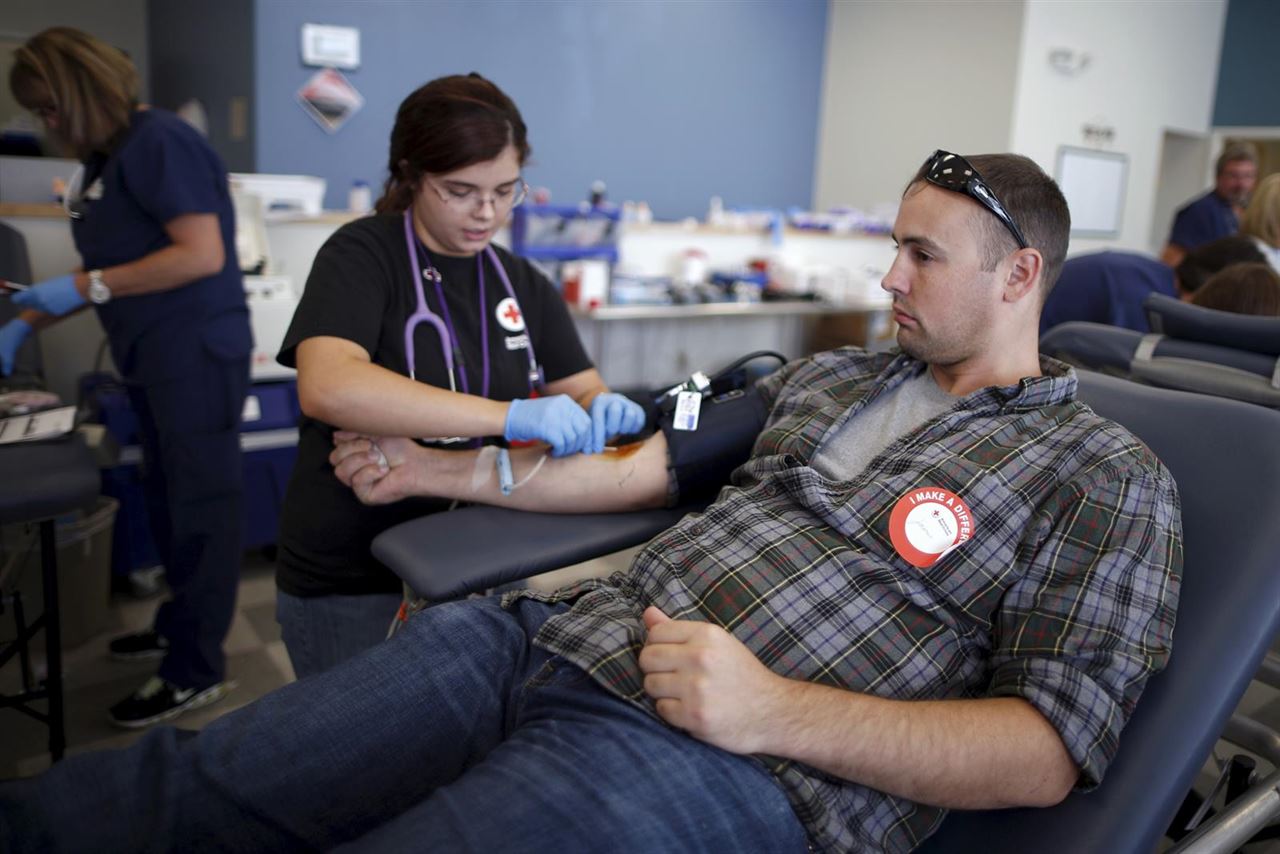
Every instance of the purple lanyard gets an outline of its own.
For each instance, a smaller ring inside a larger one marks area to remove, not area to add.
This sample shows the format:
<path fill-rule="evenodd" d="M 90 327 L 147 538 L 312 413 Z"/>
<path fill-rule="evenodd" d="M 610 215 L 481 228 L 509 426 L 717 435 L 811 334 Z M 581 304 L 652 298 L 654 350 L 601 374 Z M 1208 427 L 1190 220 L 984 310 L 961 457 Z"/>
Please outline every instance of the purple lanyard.
<path fill-rule="evenodd" d="M 441 275 L 430 263 L 424 271 L 419 262 L 419 245 L 412 228 L 410 211 L 406 210 L 403 218 L 406 243 L 411 262 L 417 300 L 417 309 L 406 321 L 404 336 L 408 376 L 416 380 L 416 364 L 413 334 L 417 325 L 423 322 L 430 323 L 436 330 L 440 338 L 451 390 L 455 390 L 455 355 L 461 363 L 461 355 L 456 334 L 444 295 Z M 490 386 L 490 362 L 483 255 L 477 253 L 482 358 L 483 362 L 481 396 L 488 398 Z M 531 338 L 526 325 L 527 350 L 529 359 L 529 379 L 531 392 L 541 385 L 541 372 L 537 365 Z M 490 246 L 486 246 L 484 252 L 494 264 L 509 296 L 518 308 L 518 301 L 505 269 Z M 444 319 L 430 311 L 426 303 L 425 292 L 422 282 L 424 278 L 431 278 L 444 315 Z M 470 393 L 465 365 L 459 364 L 458 378 L 463 393 Z"/>

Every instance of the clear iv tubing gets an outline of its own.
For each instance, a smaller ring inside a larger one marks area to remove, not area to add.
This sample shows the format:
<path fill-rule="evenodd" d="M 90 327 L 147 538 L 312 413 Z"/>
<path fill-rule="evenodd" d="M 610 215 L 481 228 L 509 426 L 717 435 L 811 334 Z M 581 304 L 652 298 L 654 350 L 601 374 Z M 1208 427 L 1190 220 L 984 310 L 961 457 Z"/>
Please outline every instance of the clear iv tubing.
<path fill-rule="evenodd" d="M 549 454 L 543 453 L 537 462 L 528 474 L 520 480 L 511 485 L 510 490 L 513 491 L 521 487 L 535 476 L 548 458 Z"/>

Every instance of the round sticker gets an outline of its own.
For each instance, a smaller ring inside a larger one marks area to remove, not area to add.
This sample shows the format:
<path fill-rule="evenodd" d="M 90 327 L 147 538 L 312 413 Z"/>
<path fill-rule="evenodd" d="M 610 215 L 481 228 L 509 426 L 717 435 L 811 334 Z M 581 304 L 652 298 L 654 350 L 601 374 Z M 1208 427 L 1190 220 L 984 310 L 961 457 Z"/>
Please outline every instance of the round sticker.
<path fill-rule="evenodd" d="M 890 539 L 897 553 L 910 564 L 919 568 L 930 567 L 945 554 L 970 538 L 973 530 L 973 519 L 969 508 L 957 495 L 945 489 L 929 486 L 913 490 L 899 499 L 892 510 L 889 522 Z"/>
<path fill-rule="evenodd" d="M 526 328 L 520 308 L 514 298 L 508 297 L 501 300 L 496 307 L 495 315 L 500 327 L 509 332 L 521 332 Z"/>

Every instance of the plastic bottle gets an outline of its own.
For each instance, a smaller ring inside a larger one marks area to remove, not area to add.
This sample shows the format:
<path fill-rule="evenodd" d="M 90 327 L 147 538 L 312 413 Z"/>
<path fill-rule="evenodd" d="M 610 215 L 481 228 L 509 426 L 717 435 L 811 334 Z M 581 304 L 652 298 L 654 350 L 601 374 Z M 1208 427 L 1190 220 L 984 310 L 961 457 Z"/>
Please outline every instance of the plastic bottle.
<path fill-rule="evenodd" d="M 362 180 L 355 180 L 352 184 L 348 198 L 348 210 L 353 213 L 362 214 L 368 213 L 373 207 L 371 190 L 368 183 Z"/>

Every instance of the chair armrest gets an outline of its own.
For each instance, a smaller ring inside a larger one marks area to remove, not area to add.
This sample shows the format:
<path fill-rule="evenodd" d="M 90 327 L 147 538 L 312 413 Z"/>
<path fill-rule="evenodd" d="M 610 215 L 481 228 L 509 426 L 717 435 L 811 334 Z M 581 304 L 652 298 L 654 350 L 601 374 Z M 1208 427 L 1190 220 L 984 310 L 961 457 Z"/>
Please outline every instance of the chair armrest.
<path fill-rule="evenodd" d="M 372 542 L 372 554 L 408 584 L 415 592 L 431 601 L 445 601 L 640 544 L 676 523 L 685 513 L 703 508 L 702 504 L 625 513 L 595 514 L 546 514 L 475 505 L 446 513 L 437 513 L 397 525 L 379 534 Z"/>

